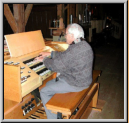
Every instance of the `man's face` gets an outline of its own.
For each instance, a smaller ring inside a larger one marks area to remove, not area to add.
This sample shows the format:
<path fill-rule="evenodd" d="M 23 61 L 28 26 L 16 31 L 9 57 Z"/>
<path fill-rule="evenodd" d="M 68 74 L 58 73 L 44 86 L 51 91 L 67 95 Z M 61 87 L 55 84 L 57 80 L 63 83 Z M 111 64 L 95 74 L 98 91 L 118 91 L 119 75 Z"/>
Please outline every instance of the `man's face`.
<path fill-rule="evenodd" d="M 66 37 L 66 42 L 67 44 L 71 44 L 75 39 L 73 34 L 69 33 L 68 32 L 68 27 L 66 30 L 65 39 Z"/>

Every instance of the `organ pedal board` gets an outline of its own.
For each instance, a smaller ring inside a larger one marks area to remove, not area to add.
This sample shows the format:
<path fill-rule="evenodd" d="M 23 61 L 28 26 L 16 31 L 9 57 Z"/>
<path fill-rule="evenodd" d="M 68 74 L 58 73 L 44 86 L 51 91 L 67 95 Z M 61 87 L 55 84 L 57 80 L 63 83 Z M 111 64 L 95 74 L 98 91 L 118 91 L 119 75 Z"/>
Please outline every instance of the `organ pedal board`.
<path fill-rule="evenodd" d="M 39 108 L 36 112 L 35 112 L 25 119 L 47 119 L 46 113 L 44 109 L 44 107 Z M 63 119 L 67 119 L 67 117 L 65 116 L 63 116 Z"/>
<path fill-rule="evenodd" d="M 27 117 L 26 119 L 47 119 L 46 113 L 45 112 L 44 107 L 42 107 L 40 108 L 34 112 L 34 113 Z"/>

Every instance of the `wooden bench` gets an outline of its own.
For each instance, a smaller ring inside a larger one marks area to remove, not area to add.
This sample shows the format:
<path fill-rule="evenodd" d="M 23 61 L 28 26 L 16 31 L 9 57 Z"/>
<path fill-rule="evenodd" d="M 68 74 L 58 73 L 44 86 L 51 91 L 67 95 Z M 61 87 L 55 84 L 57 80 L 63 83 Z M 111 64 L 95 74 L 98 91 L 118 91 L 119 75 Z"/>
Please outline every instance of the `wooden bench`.
<path fill-rule="evenodd" d="M 86 119 L 89 115 L 92 109 L 97 109 L 97 104 L 100 103 L 102 103 L 103 102 L 99 100 L 99 102 L 98 101 L 98 95 L 99 87 L 99 83 L 96 83 L 97 80 L 101 73 L 101 71 L 99 70 L 93 70 L 93 79 L 92 83 L 89 88 L 86 89 L 82 91 L 78 92 L 73 92 L 62 94 L 56 94 L 48 101 L 46 105 L 47 109 L 51 110 L 53 113 L 57 113 L 57 119 L 62 119 L 64 116 L 67 119 Z M 99 106 L 98 109 L 99 110 L 101 111 L 102 110 L 102 106 Z"/>

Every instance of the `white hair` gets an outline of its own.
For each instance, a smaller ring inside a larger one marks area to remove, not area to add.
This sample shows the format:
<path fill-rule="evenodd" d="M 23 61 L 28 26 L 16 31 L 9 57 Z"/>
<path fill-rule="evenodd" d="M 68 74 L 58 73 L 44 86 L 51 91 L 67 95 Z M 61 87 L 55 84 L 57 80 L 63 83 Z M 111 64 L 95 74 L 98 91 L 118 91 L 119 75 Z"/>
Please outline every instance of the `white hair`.
<path fill-rule="evenodd" d="M 80 37 L 84 38 L 84 33 L 83 28 L 79 25 L 75 23 L 71 24 L 70 24 L 66 27 L 68 27 L 68 33 L 70 33 L 74 34 L 74 38 L 77 39 L 78 38 L 82 38 Z"/>

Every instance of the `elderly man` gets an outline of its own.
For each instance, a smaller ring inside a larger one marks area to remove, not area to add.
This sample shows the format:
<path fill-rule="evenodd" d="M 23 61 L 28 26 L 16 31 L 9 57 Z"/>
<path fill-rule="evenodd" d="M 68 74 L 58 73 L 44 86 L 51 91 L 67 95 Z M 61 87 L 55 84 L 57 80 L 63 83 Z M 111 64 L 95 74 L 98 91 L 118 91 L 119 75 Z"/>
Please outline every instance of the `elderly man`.
<path fill-rule="evenodd" d="M 45 110 L 48 119 L 57 119 L 57 115 L 53 113 L 52 114 L 50 110 L 47 110 L 45 104 L 51 99 L 54 94 L 59 93 L 78 92 L 89 87 L 92 81 L 92 75 L 93 57 L 93 53 L 92 49 L 89 44 L 85 41 L 80 40 L 83 38 L 84 38 L 84 32 L 81 26 L 75 23 L 68 25 L 66 29 L 66 32 L 65 36 L 67 44 L 69 44 L 69 46 L 67 50 L 63 52 L 52 51 L 51 53 L 49 52 L 40 53 L 41 56 L 36 58 L 36 59 L 34 60 L 43 62 L 46 67 L 52 71 L 54 71 L 61 74 L 58 76 L 58 80 L 55 79 L 48 82 L 47 82 L 45 87 L 41 89 L 40 93 L 41 99 L 43 103 Z M 48 56 L 51 55 L 51 59 L 45 56 Z"/>

